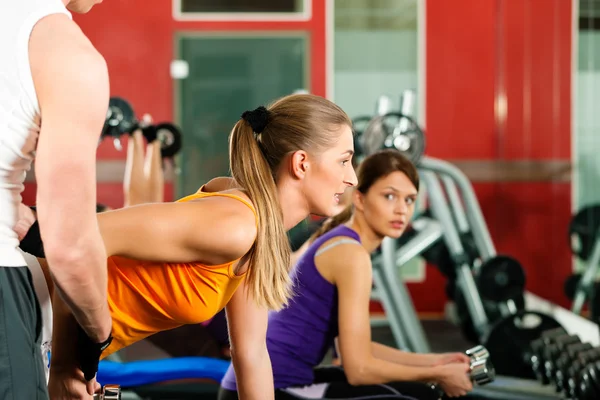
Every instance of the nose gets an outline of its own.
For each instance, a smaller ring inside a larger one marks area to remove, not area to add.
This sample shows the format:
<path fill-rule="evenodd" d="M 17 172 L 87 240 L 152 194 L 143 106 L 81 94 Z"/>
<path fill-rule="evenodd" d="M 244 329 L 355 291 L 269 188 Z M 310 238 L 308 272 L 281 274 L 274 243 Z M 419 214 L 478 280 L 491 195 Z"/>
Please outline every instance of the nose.
<path fill-rule="evenodd" d="M 400 198 L 396 203 L 395 210 L 394 210 L 396 214 L 406 215 L 408 213 L 409 209 L 409 207 L 405 200 L 402 198 Z"/>
<path fill-rule="evenodd" d="M 356 174 L 355 169 L 351 167 L 352 168 L 347 169 L 348 171 L 344 179 L 344 182 L 347 186 L 352 187 L 357 186 L 358 182 Z"/>

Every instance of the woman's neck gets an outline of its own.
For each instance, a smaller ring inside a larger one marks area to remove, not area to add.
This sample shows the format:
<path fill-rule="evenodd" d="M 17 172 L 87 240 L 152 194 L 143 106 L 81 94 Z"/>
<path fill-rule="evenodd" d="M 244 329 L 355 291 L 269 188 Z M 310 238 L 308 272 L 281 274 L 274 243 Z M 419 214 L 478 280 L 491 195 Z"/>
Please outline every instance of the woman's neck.
<path fill-rule="evenodd" d="M 280 181 L 277 186 L 278 200 L 282 211 L 285 230 L 288 231 L 294 227 L 303 220 L 307 218 L 309 214 L 309 208 L 305 198 L 300 191 L 295 185 L 292 185 L 285 181 Z"/>
<path fill-rule="evenodd" d="M 373 253 L 381 244 L 384 238 L 373 231 L 366 222 L 362 216 L 355 211 L 350 219 L 345 225 L 357 232 L 360 238 L 361 243 L 369 253 Z"/>

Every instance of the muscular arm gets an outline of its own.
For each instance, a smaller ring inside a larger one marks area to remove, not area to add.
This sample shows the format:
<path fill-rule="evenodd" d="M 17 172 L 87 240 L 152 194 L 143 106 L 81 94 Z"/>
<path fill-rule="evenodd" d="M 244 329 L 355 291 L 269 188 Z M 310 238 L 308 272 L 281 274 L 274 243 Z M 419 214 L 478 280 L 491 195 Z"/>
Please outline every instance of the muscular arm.
<path fill-rule="evenodd" d="M 109 85 L 106 64 L 76 25 L 64 15 L 51 15 L 41 20 L 34 28 L 29 43 L 30 64 L 41 112 L 41 128 L 36 153 L 36 172 L 38 219 L 47 257 L 57 290 L 73 312 L 77 320 L 92 339 L 100 342 L 107 338 L 111 329 L 111 322 L 106 299 L 106 256 L 98 227 L 95 210 L 96 200 L 96 151 L 99 135 L 105 119 L 109 97 Z"/>
<path fill-rule="evenodd" d="M 413 366 L 398 364 L 389 360 L 378 358 L 374 355 L 372 346 L 369 315 L 369 305 L 372 277 L 372 273 L 369 255 L 363 247 L 355 244 L 340 244 L 316 258 L 316 266 L 322 274 L 332 280 L 338 291 L 339 313 L 339 335 L 338 340 L 341 357 L 345 372 L 349 382 L 354 385 L 362 385 L 386 383 L 394 381 L 436 381 L 439 377 L 439 372 L 437 368 Z"/>
<path fill-rule="evenodd" d="M 240 400 L 269 400 L 274 398 L 274 388 L 271 364 L 266 345 L 266 334 L 268 322 L 268 310 L 258 308 L 248 291 L 244 281 L 237 290 L 226 308 L 230 336 L 232 360 L 235 372 L 239 396 Z"/>

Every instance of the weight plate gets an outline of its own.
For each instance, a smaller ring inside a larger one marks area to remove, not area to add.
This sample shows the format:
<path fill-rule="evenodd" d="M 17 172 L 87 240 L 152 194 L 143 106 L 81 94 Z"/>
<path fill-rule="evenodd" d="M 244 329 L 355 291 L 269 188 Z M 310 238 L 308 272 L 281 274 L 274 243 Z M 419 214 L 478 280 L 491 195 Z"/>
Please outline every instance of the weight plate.
<path fill-rule="evenodd" d="M 366 155 L 370 155 L 379 150 L 386 148 L 394 148 L 399 151 L 414 163 L 418 163 L 425 150 L 425 137 L 423 131 L 413 119 L 398 112 L 392 112 L 372 118 L 365 129 L 360 140 L 360 146 Z"/>
<path fill-rule="evenodd" d="M 162 158 L 171 158 L 175 156 L 180 150 L 182 146 L 182 134 L 178 127 L 172 124 L 168 123 L 163 123 L 156 125 L 156 135 L 161 144 L 161 154 Z"/>
<path fill-rule="evenodd" d="M 510 256 L 499 255 L 485 261 L 480 267 L 479 272 L 476 278 L 478 287 L 482 298 L 495 302 L 504 302 L 517 297 L 524 291 L 526 278 L 524 271 L 520 263 L 515 259 Z"/>
<path fill-rule="evenodd" d="M 522 310 L 496 322 L 482 342 L 489 352 L 494 364 L 497 374 L 527 379 L 536 379 L 531 367 L 531 342 L 541 336 L 544 331 L 561 327 L 560 323 L 549 315 L 532 311 Z"/>

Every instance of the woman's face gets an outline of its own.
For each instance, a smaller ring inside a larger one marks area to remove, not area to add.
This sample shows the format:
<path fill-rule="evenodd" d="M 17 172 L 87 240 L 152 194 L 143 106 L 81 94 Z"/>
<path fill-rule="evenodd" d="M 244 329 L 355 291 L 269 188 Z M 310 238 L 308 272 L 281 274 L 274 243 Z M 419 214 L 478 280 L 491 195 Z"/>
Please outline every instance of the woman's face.
<path fill-rule="evenodd" d="M 406 175 L 403 172 L 397 171 L 379 179 L 371 186 L 366 194 L 358 194 L 355 201 L 355 207 L 363 213 L 365 220 L 373 231 L 380 237 L 388 236 L 394 238 L 400 237 L 408 225 L 414 212 L 417 195 L 417 189 Z"/>
<path fill-rule="evenodd" d="M 354 153 L 353 136 L 350 126 L 344 125 L 331 134 L 339 136 L 334 146 L 326 150 L 316 158 L 307 174 L 304 191 L 309 208 L 311 214 L 327 217 L 335 215 L 339 210 L 346 189 L 357 184 L 357 178 L 351 161 Z"/>

